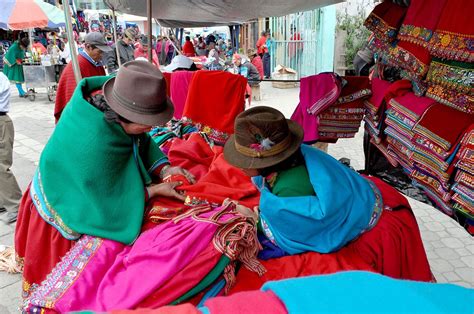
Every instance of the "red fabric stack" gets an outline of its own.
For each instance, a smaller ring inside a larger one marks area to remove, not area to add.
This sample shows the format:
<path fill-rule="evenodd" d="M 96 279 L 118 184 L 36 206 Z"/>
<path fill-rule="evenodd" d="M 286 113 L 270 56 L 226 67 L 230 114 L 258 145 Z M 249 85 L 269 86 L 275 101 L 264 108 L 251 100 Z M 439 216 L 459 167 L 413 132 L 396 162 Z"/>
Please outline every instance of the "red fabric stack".
<path fill-rule="evenodd" d="M 330 107 L 319 114 L 319 141 L 324 142 L 335 142 L 340 138 L 353 138 L 358 131 L 364 114 L 364 109 L 363 102 L 367 97 L 371 95 L 370 84 L 368 77 L 344 77 L 346 84 L 342 89 L 341 93 L 335 104 Z"/>
<path fill-rule="evenodd" d="M 466 130 L 474 121 L 474 116 L 446 106 L 442 104 L 436 103 L 427 109 L 417 124 L 413 128 L 414 136 L 413 140 L 414 146 L 414 150 L 411 159 L 414 165 L 414 169 L 410 176 L 422 187 L 430 198 L 447 214 L 452 215 L 453 211 L 450 205 L 451 195 L 450 184 L 450 180 L 454 173 L 456 159 L 456 154 L 459 149 L 459 143 Z"/>
<path fill-rule="evenodd" d="M 460 143 L 460 148 L 457 155 L 458 160 L 455 166 L 456 168 L 455 182 L 452 187 L 454 193 L 452 197 L 453 203 L 453 208 L 467 218 L 467 222 L 465 226 L 470 233 L 474 235 L 474 124 L 471 124 Z"/>

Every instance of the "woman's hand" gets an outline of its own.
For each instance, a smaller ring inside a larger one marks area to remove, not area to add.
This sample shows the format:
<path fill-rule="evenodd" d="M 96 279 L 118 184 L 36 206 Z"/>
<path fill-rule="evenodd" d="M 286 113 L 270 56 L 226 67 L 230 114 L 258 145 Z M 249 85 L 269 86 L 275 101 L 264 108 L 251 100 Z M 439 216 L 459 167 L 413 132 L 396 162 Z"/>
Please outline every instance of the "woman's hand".
<path fill-rule="evenodd" d="M 181 175 L 185 176 L 189 183 L 193 184 L 197 181 L 195 181 L 195 177 L 187 170 L 180 167 L 164 166 L 167 168 L 164 168 L 160 174 L 161 179 L 163 179 L 169 176 L 174 175 Z"/>
<path fill-rule="evenodd" d="M 185 200 L 185 196 L 177 192 L 175 188 L 183 183 L 181 182 L 170 182 L 166 183 L 162 183 L 154 185 L 148 186 L 147 189 L 150 198 L 157 196 L 171 197 L 183 201 Z"/>

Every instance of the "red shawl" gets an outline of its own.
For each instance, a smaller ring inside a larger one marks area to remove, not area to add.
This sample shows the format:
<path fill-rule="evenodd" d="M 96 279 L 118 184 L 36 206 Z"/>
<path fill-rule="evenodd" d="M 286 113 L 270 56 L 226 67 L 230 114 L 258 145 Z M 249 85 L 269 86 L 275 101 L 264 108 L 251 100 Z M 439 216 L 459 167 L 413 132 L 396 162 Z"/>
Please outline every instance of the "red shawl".
<path fill-rule="evenodd" d="M 468 62 L 474 62 L 474 24 L 472 20 L 472 12 L 474 12 L 474 2 L 471 0 L 448 0 L 443 10 L 442 14 L 435 31 L 432 36 L 429 44 L 429 48 L 432 55 L 441 58 L 452 60 Z"/>
<path fill-rule="evenodd" d="M 77 84 L 75 79 L 72 64 L 73 63 L 69 63 L 64 70 L 59 81 L 56 98 L 55 105 L 54 113 L 55 119 L 55 123 L 57 123 L 60 117 L 62 112 L 72 96 Z M 103 76 L 106 74 L 104 68 L 101 66 L 97 67 L 90 63 L 86 58 L 81 55 L 78 55 L 78 62 L 82 77 L 83 78 L 95 76 Z"/>
<path fill-rule="evenodd" d="M 212 131 L 223 132 L 227 134 L 234 134 L 234 121 L 237 115 L 244 110 L 245 101 L 244 96 L 247 84 L 246 79 L 242 76 L 220 71 L 197 71 L 190 85 L 188 95 L 184 109 L 183 116 L 200 125 L 200 129 L 209 134 L 213 138 Z"/>
<path fill-rule="evenodd" d="M 389 43 L 393 42 L 396 38 L 398 30 L 401 25 L 406 12 L 407 8 L 400 6 L 396 4 L 391 1 L 385 1 L 378 5 L 377 5 L 369 15 L 365 21 L 364 24 L 369 30 L 373 32 L 376 37 L 380 40 L 384 42 Z"/>

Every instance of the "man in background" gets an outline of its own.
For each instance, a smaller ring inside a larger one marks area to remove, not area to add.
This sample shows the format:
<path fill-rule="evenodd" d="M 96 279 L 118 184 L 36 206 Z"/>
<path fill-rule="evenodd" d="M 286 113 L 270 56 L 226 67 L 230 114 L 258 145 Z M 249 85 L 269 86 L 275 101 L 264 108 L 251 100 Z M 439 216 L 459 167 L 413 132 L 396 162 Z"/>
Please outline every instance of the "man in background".
<path fill-rule="evenodd" d="M 116 44 L 112 46 L 112 51 L 107 54 L 107 67 L 109 74 L 113 73 L 117 71 L 119 67 L 119 63 L 117 57 L 116 49 L 118 48 L 119 53 L 120 57 L 120 65 L 130 61 L 134 60 L 134 51 L 135 49 L 134 44 L 137 37 L 137 32 L 131 28 L 127 28 L 124 32 L 122 39 L 118 40 Z"/>
<path fill-rule="evenodd" d="M 14 133 L 14 128 L 13 123 L 8 114 L 10 107 L 10 83 L 8 79 L 4 74 L 0 72 L 0 212 L 5 213 L 1 218 L 4 223 L 9 224 L 15 222 L 17 219 L 19 205 L 22 194 L 15 177 L 11 171 L 13 151 Z"/>

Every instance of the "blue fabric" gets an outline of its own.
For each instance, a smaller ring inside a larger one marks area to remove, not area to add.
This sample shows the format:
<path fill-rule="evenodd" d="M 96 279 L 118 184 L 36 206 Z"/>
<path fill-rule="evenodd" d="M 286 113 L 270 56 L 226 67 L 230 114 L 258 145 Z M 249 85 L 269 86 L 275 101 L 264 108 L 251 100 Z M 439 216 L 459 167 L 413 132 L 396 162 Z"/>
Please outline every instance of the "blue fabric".
<path fill-rule="evenodd" d="M 474 313 L 474 290 L 450 284 L 437 284 L 394 279 L 377 274 L 367 272 L 351 271 L 329 275 L 313 276 L 265 283 L 260 290 L 266 291 L 271 290 L 281 299 L 289 313 L 388 313 Z"/>
<path fill-rule="evenodd" d="M 286 197 L 279 197 L 271 193 L 261 177 L 252 177 L 253 181 L 261 191 L 260 204 L 260 211 L 261 217 L 268 225 L 278 246 L 284 251 L 290 254 L 297 254 L 309 251 L 328 253 L 338 250 L 356 237 L 368 227 L 376 201 L 375 186 L 373 189 L 367 180 L 351 169 L 345 166 L 329 155 L 317 149 L 303 144 L 301 150 L 305 160 L 310 180 L 315 192 L 316 196 Z"/>
<path fill-rule="evenodd" d="M 26 94 L 27 93 L 23 90 L 22 85 L 21 83 L 16 83 L 15 85 L 18 91 L 20 96 L 22 96 Z"/>
<path fill-rule="evenodd" d="M 259 242 L 262 246 L 262 250 L 260 250 L 257 257 L 261 260 L 267 260 L 281 257 L 289 255 L 280 248 L 274 244 L 264 235 L 260 233 L 257 234 Z"/>
<path fill-rule="evenodd" d="M 198 307 L 202 307 L 207 300 L 216 296 L 224 289 L 226 283 L 225 279 L 222 279 L 216 283 L 206 292 L 197 306 Z"/>

